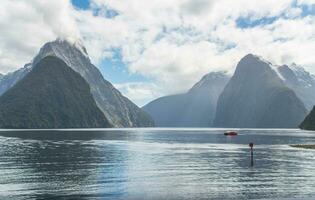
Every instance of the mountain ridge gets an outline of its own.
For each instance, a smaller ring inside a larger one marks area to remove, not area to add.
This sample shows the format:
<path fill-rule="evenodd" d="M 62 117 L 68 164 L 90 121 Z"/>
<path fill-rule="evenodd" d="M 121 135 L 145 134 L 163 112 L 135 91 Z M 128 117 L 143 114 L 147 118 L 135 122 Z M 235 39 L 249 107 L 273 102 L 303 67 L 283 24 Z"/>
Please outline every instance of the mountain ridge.
<path fill-rule="evenodd" d="M 186 93 L 166 96 L 153 100 L 142 108 L 149 113 L 154 119 L 157 126 L 168 127 L 211 127 L 215 111 L 217 99 L 223 88 L 227 82 L 229 78 L 226 72 L 212 72 L 203 76 L 200 81 L 193 85 Z"/>
<path fill-rule="evenodd" d="M 248 54 L 239 61 L 234 74 L 224 89 L 219 98 L 217 106 L 216 115 L 214 122 L 214 126 L 218 127 L 241 128 L 296 128 L 303 119 L 307 112 L 302 101 L 298 98 L 293 90 L 287 87 L 270 62 L 267 62 L 259 57 L 252 54 Z"/>
<path fill-rule="evenodd" d="M 31 71 L 32 67 L 32 65 L 33 64 L 29 63 L 24 66 L 24 67 L 17 70 L 13 72 L 7 73 L 9 74 L 2 75 L 1 79 L 0 80 L 0 96 L 5 92 L 12 87 L 19 81 L 27 74 Z"/>
<path fill-rule="evenodd" d="M 315 104 L 315 77 L 304 69 L 304 68 L 293 63 L 294 64 L 288 65 L 283 65 L 278 67 L 278 70 L 281 74 L 285 83 L 288 87 L 293 89 L 298 97 L 302 100 L 306 107 L 309 111 L 312 109 Z"/>
<path fill-rule="evenodd" d="M 29 128 L 39 128 L 43 129 L 52 128 L 101 128 L 112 127 L 96 104 L 93 98 L 88 84 L 79 74 L 69 67 L 59 58 L 52 56 L 47 56 L 37 63 L 33 68 L 34 69 L 0 97 L 0 128 L 7 128 L 22 129 Z"/>
<path fill-rule="evenodd" d="M 299 126 L 299 128 L 306 130 L 315 130 L 315 105 L 309 114 L 308 114 Z"/>
<path fill-rule="evenodd" d="M 115 127 L 143 127 L 154 126 L 154 123 L 150 116 L 142 110 L 127 98 L 122 95 L 109 81 L 105 80 L 100 72 L 91 62 L 87 54 L 88 53 L 82 53 L 82 50 L 86 52 L 85 48 L 80 48 L 74 47 L 76 43 L 72 44 L 65 40 L 56 39 L 57 40 L 45 44 L 41 49 L 36 57 L 35 57 L 33 62 L 35 63 L 43 57 L 47 55 L 54 55 L 60 58 L 66 62 L 68 66 L 69 66 L 79 73 L 89 84 L 91 88 L 92 94 L 97 104 L 106 116 Z"/>
<path fill-rule="evenodd" d="M 98 106 L 102 111 L 106 117 L 114 127 L 145 127 L 154 126 L 154 122 L 149 115 L 142 110 L 130 100 L 122 95 L 109 81 L 105 80 L 99 70 L 91 62 L 84 46 L 77 42 L 71 43 L 66 40 L 56 39 L 55 41 L 49 42 L 43 45 L 38 54 L 34 58 L 31 65 L 29 64 L 25 67 L 14 72 L 9 76 L 7 76 L 8 81 L 4 82 L 3 79 L 0 83 L 0 92 L 4 92 L 22 79 L 25 75 L 31 71 L 33 66 L 46 56 L 55 56 L 61 59 L 70 67 L 77 72 L 87 81 L 91 88 L 92 94 Z"/>

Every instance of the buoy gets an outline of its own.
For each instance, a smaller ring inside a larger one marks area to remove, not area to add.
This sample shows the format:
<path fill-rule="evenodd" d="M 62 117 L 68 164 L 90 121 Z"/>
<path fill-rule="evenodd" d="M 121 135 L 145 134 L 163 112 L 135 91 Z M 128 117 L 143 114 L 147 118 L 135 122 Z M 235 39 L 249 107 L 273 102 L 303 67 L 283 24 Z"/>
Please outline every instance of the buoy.
<path fill-rule="evenodd" d="M 255 166 L 254 165 L 253 154 L 253 148 L 254 144 L 253 143 L 249 143 L 250 150 L 251 152 L 250 156 L 251 162 L 251 167 Z"/>

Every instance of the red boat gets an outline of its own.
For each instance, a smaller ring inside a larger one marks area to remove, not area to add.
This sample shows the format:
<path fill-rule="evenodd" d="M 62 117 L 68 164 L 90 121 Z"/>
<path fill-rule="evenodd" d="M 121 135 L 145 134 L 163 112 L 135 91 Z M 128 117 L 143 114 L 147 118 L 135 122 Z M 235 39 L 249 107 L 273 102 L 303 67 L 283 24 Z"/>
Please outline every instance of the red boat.
<path fill-rule="evenodd" d="M 234 136 L 238 135 L 238 133 L 234 131 L 228 131 L 223 134 L 226 136 Z"/>

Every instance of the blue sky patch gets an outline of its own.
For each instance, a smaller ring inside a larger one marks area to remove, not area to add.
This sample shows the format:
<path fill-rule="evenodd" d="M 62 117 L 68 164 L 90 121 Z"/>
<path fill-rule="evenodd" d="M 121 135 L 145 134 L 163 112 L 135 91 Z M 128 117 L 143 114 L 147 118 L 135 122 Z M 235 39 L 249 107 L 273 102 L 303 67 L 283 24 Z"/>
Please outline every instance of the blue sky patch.
<path fill-rule="evenodd" d="M 309 6 L 303 5 L 300 7 L 302 10 L 301 16 L 304 17 L 310 15 L 315 15 L 315 4 Z"/>
<path fill-rule="evenodd" d="M 113 57 L 111 58 L 104 59 L 99 66 L 99 68 L 103 74 L 104 78 L 116 84 L 118 83 L 135 82 L 146 82 L 150 81 L 145 77 L 137 74 L 130 74 L 127 67 L 123 61 L 122 63 L 122 58 L 121 53 L 119 49 L 115 49 Z"/>
<path fill-rule="evenodd" d="M 136 74 L 130 74 L 126 65 L 122 60 L 122 57 L 119 49 L 115 49 L 113 50 L 114 54 L 113 57 L 104 59 L 98 66 L 105 79 L 115 84 L 130 82 L 145 82 L 149 81 L 148 79 L 143 76 Z M 108 18 L 113 18 L 119 14 L 115 10 L 109 9 L 94 9 L 92 13 L 96 16 L 102 16 Z M 91 9 L 89 0 L 71 0 L 71 2 L 75 7 L 75 8 L 84 10 Z"/>
<path fill-rule="evenodd" d="M 89 4 L 90 4 L 89 0 L 71 0 L 71 2 L 76 8 L 85 10 L 88 9 L 89 9 Z"/>
<path fill-rule="evenodd" d="M 277 17 L 266 17 L 258 19 L 252 20 L 251 18 L 247 17 L 241 17 L 236 20 L 236 22 L 237 26 L 241 28 L 252 28 L 257 26 L 261 26 L 273 23 L 275 21 L 279 18 Z"/>
<path fill-rule="evenodd" d="M 113 18 L 117 16 L 118 15 L 120 14 L 116 11 L 112 9 L 106 7 L 104 8 L 93 9 L 93 15 L 96 16 L 101 16 L 107 18 Z"/>
<path fill-rule="evenodd" d="M 262 26 L 266 25 L 271 24 L 280 18 L 286 18 L 288 17 L 284 15 L 286 14 L 282 14 L 282 15 L 270 17 L 265 17 L 258 19 L 251 19 L 251 17 L 241 17 L 236 20 L 236 23 L 238 27 L 243 28 L 252 28 L 258 26 Z M 292 8 L 300 8 L 302 11 L 300 17 L 304 17 L 312 15 L 314 16 L 315 14 L 315 4 L 311 5 L 307 5 L 301 4 L 303 5 L 297 5 L 296 1 L 292 4 Z"/>

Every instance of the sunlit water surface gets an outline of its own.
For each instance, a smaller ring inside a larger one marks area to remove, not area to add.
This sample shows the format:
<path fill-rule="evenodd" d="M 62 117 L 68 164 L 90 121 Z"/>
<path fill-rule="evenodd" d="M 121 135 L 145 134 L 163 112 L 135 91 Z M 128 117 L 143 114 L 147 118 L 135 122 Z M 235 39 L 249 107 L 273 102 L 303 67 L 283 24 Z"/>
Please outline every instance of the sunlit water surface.
<path fill-rule="evenodd" d="M 315 150 L 298 149 L 289 146 L 289 144 L 300 144 L 315 143 L 315 133 L 297 130 L 239 130 L 239 135 L 235 137 L 228 137 L 223 135 L 224 129 L 128 129 L 124 130 L 77 130 L 41 131 L 0 131 L 0 199 L 136 199 L 264 199 L 315 199 Z M 250 167 L 248 142 L 254 142 L 254 167 Z"/>

